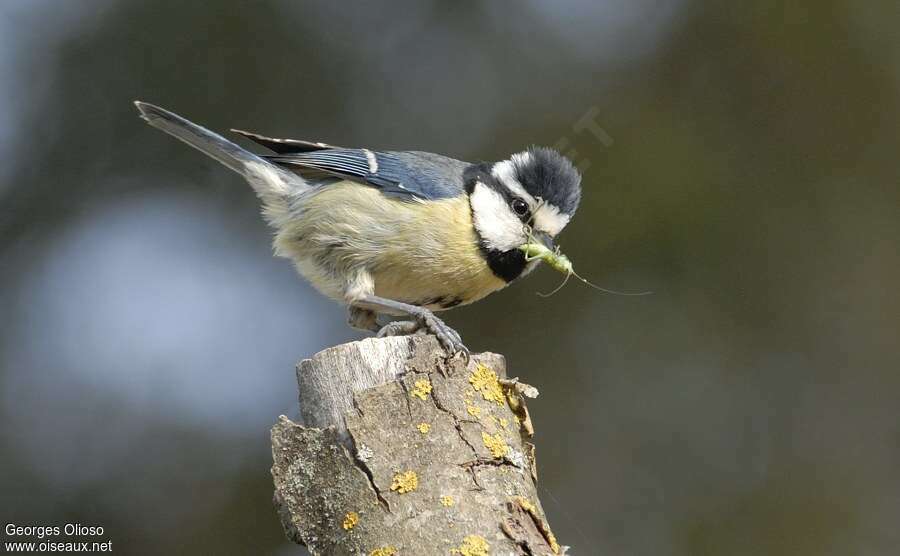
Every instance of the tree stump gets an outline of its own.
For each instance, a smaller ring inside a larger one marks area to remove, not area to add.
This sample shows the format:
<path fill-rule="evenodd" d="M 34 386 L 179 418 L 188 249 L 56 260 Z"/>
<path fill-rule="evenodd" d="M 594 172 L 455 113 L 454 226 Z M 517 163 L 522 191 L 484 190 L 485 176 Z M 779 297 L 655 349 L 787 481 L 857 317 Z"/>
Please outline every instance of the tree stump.
<path fill-rule="evenodd" d="M 537 494 L 532 430 L 522 394 L 536 396 L 534 388 L 506 379 L 505 358 L 493 353 L 476 354 L 467 365 L 461 358 L 448 358 L 433 337 L 421 335 L 364 340 L 332 347 L 297 365 L 302 425 L 281 416 L 271 431 L 276 506 L 287 535 L 316 555 L 369 555 L 374 556 L 439 554 L 482 555 L 536 555 L 564 553 L 551 532 Z"/>

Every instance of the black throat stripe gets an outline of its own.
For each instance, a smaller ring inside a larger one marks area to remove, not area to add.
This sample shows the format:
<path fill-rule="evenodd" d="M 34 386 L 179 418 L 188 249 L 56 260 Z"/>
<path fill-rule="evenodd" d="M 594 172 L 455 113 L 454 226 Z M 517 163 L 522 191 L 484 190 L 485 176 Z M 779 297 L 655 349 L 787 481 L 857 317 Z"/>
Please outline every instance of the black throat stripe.
<path fill-rule="evenodd" d="M 490 249 L 481 242 L 480 249 L 482 254 L 485 258 L 491 271 L 498 277 L 504 280 L 508 283 L 513 281 L 519 277 L 526 267 L 527 263 L 524 252 L 518 249 L 502 252 L 495 249 Z"/>

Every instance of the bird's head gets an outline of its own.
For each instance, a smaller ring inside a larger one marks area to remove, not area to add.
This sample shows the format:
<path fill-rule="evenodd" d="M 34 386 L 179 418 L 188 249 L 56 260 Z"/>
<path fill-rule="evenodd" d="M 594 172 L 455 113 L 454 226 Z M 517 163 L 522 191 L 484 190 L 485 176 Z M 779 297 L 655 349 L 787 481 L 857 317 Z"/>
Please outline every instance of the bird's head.
<path fill-rule="evenodd" d="M 554 150 L 542 147 L 532 147 L 498 163 L 474 165 L 466 173 L 466 185 L 473 217 L 473 223 L 483 251 L 492 270 L 501 278 L 511 281 L 529 271 L 534 265 L 527 262 L 520 246 L 536 239 L 553 250 L 553 240 L 569 222 L 577 209 L 581 197 L 580 174 L 569 160 Z"/>

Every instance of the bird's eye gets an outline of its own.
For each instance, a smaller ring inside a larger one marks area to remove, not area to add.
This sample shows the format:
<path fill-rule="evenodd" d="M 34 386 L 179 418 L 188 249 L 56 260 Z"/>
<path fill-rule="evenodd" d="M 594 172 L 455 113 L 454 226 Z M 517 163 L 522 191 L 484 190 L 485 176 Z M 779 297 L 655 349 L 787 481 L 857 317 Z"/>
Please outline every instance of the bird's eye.
<path fill-rule="evenodd" d="M 520 199 L 514 199 L 511 204 L 512 209 L 517 215 L 522 216 L 528 213 L 528 206 L 525 202 Z"/>

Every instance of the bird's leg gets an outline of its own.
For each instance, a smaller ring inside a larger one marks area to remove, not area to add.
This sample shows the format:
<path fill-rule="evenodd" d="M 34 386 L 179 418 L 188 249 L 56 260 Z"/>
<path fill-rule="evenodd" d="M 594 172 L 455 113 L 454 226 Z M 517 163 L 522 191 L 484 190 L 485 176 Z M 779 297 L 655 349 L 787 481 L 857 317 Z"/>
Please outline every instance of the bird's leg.
<path fill-rule="evenodd" d="M 452 354 L 462 353 L 465 358 L 469 360 L 469 351 L 462 342 L 461 338 L 458 333 L 437 317 L 429 310 L 425 308 L 376 296 L 371 294 L 363 294 L 352 302 L 352 306 L 381 313 L 397 316 L 409 316 L 415 320 L 416 328 L 424 328 L 430 333 L 435 335 L 443 347 Z M 397 329 L 410 328 L 404 324 Z M 390 328 L 385 334 L 391 333 Z"/>

